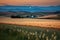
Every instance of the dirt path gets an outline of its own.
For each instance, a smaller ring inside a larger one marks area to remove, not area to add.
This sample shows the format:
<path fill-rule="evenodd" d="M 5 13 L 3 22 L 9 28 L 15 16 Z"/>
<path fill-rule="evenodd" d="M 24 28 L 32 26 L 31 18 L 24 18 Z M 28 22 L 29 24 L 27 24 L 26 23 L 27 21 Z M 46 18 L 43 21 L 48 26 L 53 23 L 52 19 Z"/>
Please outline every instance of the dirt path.
<path fill-rule="evenodd" d="M 55 28 L 60 28 L 60 20 L 55 20 L 43 19 L 33 19 L 25 18 L 21 19 L 23 18 L 17 19 L 16 17 L 16 19 L 5 17 L 0 17 L 0 23 L 1 23 L 14 24 L 20 25 L 33 26 L 43 27 L 47 27 L 52 28 L 50 27 Z"/>

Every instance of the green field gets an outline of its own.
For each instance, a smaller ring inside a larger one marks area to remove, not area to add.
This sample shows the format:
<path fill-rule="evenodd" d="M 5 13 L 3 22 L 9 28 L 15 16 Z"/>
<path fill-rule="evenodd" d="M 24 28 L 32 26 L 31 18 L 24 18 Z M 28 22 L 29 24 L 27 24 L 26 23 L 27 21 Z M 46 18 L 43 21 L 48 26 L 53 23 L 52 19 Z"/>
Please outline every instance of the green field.
<path fill-rule="evenodd" d="M 46 28 L 41 28 L 35 27 L 31 26 L 33 27 L 29 26 L 20 26 L 16 25 L 4 24 L 0 24 L 0 40 L 60 40 L 60 30 L 58 29 Z"/>

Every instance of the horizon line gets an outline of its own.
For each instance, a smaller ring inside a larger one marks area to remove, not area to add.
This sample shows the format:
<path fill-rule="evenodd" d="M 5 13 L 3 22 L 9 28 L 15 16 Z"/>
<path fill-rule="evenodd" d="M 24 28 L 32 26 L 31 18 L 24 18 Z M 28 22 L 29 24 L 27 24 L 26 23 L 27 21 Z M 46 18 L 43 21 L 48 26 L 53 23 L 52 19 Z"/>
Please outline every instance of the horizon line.
<path fill-rule="evenodd" d="M 0 5 L 1 6 L 60 6 L 60 5 Z"/>

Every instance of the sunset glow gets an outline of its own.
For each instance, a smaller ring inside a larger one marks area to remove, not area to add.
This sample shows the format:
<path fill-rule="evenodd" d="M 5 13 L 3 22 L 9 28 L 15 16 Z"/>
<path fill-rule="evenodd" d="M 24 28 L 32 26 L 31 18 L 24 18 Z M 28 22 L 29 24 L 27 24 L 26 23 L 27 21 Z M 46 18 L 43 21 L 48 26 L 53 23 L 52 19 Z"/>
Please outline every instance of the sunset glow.
<path fill-rule="evenodd" d="M 34 6 L 39 5 L 37 6 L 42 5 L 60 5 L 60 0 L 0 0 L 0 5 L 36 5 Z"/>

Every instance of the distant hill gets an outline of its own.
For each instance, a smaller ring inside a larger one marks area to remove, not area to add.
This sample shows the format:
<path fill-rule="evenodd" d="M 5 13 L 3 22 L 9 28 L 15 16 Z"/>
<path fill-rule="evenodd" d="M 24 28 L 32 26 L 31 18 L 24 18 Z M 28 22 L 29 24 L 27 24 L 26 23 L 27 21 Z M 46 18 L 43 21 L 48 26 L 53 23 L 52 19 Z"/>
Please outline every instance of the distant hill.
<path fill-rule="evenodd" d="M 33 15 L 38 17 L 36 18 L 40 17 L 47 18 L 48 15 L 50 17 L 52 15 L 60 15 L 60 6 L 15 6 L 7 5 L 5 6 L 0 6 L 0 16 L 6 16 L 11 17 L 13 15 L 14 16 L 18 15 L 19 16 L 30 16 Z"/>
<path fill-rule="evenodd" d="M 15 6 L 8 5 L 4 6 L 0 6 L 0 12 L 6 12 L 10 11 L 17 12 L 21 11 L 34 12 L 51 12 L 60 11 L 60 6 Z"/>
<path fill-rule="evenodd" d="M 56 15 L 48 15 L 40 17 L 37 18 L 44 19 L 60 19 L 60 16 L 55 14 Z"/>
<path fill-rule="evenodd" d="M 25 15 L 29 15 L 31 13 L 29 12 L 22 11 L 20 12 L 15 12 L 9 11 L 7 12 L 0 12 L 0 16 L 6 16 L 10 17 L 12 15 L 22 15 L 20 16 Z"/>
<path fill-rule="evenodd" d="M 12 15 L 17 16 L 15 15 L 24 16 L 28 16 L 33 15 L 39 17 L 50 15 L 60 15 L 60 11 L 52 12 L 35 12 L 31 13 L 33 12 L 22 11 L 18 12 L 9 11 L 7 12 L 0 12 L 0 16 L 6 16 L 11 17 Z"/>

